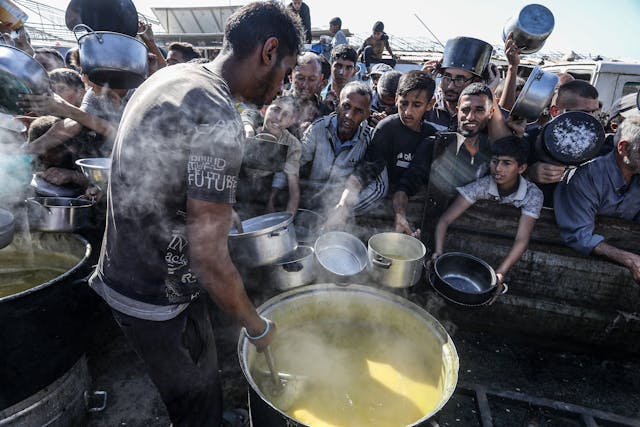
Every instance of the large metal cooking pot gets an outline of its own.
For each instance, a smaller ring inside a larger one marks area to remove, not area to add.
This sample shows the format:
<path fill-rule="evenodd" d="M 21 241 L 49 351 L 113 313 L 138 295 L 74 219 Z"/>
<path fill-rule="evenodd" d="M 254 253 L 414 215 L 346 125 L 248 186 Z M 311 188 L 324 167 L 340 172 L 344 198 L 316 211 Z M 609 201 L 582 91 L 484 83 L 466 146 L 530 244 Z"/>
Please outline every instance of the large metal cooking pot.
<path fill-rule="evenodd" d="M 0 385 L 0 411 L 32 395 L 50 384 L 69 370 L 84 352 L 83 335 L 88 316 L 95 311 L 96 298 L 83 279 L 90 271 L 89 258 L 92 249 L 86 240 L 74 234 L 58 233 L 15 234 L 13 243 L 0 251 Z"/>
<path fill-rule="evenodd" d="M 539 4 L 530 4 L 523 7 L 518 14 L 512 17 L 508 20 L 503 28 L 502 37 L 504 42 L 507 38 L 510 32 L 513 34 L 513 38 L 517 46 L 521 49 L 521 53 L 526 54 L 537 52 L 542 48 L 546 40 L 553 30 L 555 22 L 552 12 L 544 6 Z"/>
<path fill-rule="evenodd" d="M 367 249 L 364 245 L 357 237 L 345 232 L 335 231 L 323 234 L 316 240 L 314 248 L 317 260 L 320 267 L 319 272 L 319 276 L 324 280 L 342 283 L 351 281 L 353 283 L 357 275 L 363 273 L 368 263 Z"/>
<path fill-rule="evenodd" d="M 8 45 L 0 44 L 0 105 L 8 112 L 14 114 L 20 114 L 23 112 L 15 105 L 19 100 L 19 94 L 42 94 L 49 93 L 51 89 L 50 83 L 47 72 L 34 58 L 17 48 Z"/>
<path fill-rule="evenodd" d="M 443 55 L 442 68 L 447 68 L 451 67 L 466 70 L 480 77 L 489 63 L 493 49 L 490 44 L 478 39 L 467 37 L 457 37 L 448 40 L 445 46 Z"/>
<path fill-rule="evenodd" d="M 54 232 L 75 232 L 89 225 L 91 209 L 93 202 L 78 198 L 54 197 L 31 197 L 26 200 L 29 222 L 29 226 L 31 230 Z"/>
<path fill-rule="evenodd" d="M 90 27 L 81 24 L 74 27 L 74 35 L 81 29 L 89 31 L 78 39 L 81 66 L 83 71 L 93 83 L 102 86 L 107 86 L 113 89 L 130 89 L 138 87 L 146 78 L 148 73 L 147 48 L 143 43 L 132 37 L 118 33 L 102 31 L 93 31 Z"/>
<path fill-rule="evenodd" d="M 542 113 L 549 105 L 553 96 L 559 78 L 554 73 L 542 71 L 537 65 L 532 71 L 515 102 L 510 114 L 515 117 L 527 119 L 531 121 L 537 120 Z"/>
<path fill-rule="evenodd" d="M 604 128 L 598 119 L 587 113 L 579 111 L 570 111 L 557 116 L 544 127 L 541 134 L 541 148 L 554 160 L 565 165 L 579 165 L 595 157 L 599 154 L 605 139 Z"/>
<path fill-rule="evenodd" d="M 308 285 L 314 281 L 316 276 L 316 262 L 313 248 L 309 246 L 299 245 L 295 251 L 281 260 L 271 265 L 264 266 L 263 270 L 269 285 L 275 289 L 284 290 L 300 286 Z"/>
<path fill-rule="evenodd" d="M 10 211 L 0 208 L 0 249 L 4 248 L 12 242 L 14 233 L 15 226 L 14 221 L 14 216 Z"/>
<path fill-rule="evenodd" d="M 422 275 L 424 258 L 427 250 L 420 240 L 406 234 L 390 232 L 373 235 L 368 242 L 369 272 L 376 282 L 394 288 L 405 288 L 415 285 Z"/>
<path fill-rule="evenodd" d="M 480 258 L 464 253 L 452 252 L 443 254 L 433 263 L 433 270 L 430 274 L 430 281 L 435 290 L 450 301 L 460 305 L 473 306 L 483 305 L 490 301 L 498 290 L 496 274 L 492 267 Z"/>
<path fill-rule="evenodd" d="M 294 365 L 303 371 L 290 372 L 308 384 L 297 386 L 290 382 L 286 387 L 293 386 L 297 398 L 314 400 L 314 385 L 319 381 L 328 381 L 335 386 L 335 399 L 338 404 L 346 398 L 342 388 L 357 388 L 356 392 L 366 391 L 372 396 L 372 388 L 384 388 L 384 396 L 389 398 L 370 410 L 373 417 L 393 405 L 399 397 L 408 400 L 419 398 L 420 391 L 412 395 L 408 389 L 400 390 L 398 383 L 388 384 L 375 374 L 378 367 L 389 373 L 396 372 L 394 378 L 407 377 L 415 384 L 426 379 L 413 370 L 428 366 L 433 399 L 413 420 L 394 425 L 419 425 L 439 411 L 451 396 L 456 386 L 459 366 L 458 356 L 453 342 L 439 322 L 422 308 L 403 298 L 378 289 L 360 285 L 338 286 L 331 284 L 320 284 L 293 289 L 270 299 L 257 309 L 260 314 L 274 321 L 278 326 L 278 334 L 270 348 L 280 372 L 285 372 Z M 263 356 L 257 353 L 245 336 L 241 335 L 238 345 L 238 353 L 242 370 L 250 385 L 250 405 L 254 427 L 309 426 L 277 407 L 278 403 L 271 400 L 259 386 Z M 339 349 L 335 349 L 330 337 L 328 344 L 315 347 L 301 346 L 299 331 L 317 327 L 325 328 L 337 340 Z M 372 382 L 370 389 L 340 382 L 342 373 L 355 362 L 370 367 L 368 375 L 361 380 Z M 359 348 L 362 342 L 369 340 L 377 341 L 382 350 L 372 354 L 361 354 Z M 355 421 L 348 411 L 342 415 L 347 419 L 336 420 L 332 412 L 332 425 L 349 425 Z M 351 410 L 358 411 L 358 402 L 355 398 Z M 351 339 L 345 328 L 356 332 Z M 413 355 L 422 360 L 412 364 Z M 291 401 L 292 406 L 303 403 Z M 411 411 L 417 408 L 410 403 Z M 407 414 L 401 413 L 396 419 Z"/>
<path fill-rule="evenodd" d="M 293 215 L 286 212 L 277 212 L 255 217 L 242 222 L 243 233 L 239 233 L 235 227 L 231 229 L 228 238 L 231 257 L 234 261 L 247 267 L 256 267 L 271 264 L 280 260 L 294 252 L 298 245 L 293 224 Z"/>

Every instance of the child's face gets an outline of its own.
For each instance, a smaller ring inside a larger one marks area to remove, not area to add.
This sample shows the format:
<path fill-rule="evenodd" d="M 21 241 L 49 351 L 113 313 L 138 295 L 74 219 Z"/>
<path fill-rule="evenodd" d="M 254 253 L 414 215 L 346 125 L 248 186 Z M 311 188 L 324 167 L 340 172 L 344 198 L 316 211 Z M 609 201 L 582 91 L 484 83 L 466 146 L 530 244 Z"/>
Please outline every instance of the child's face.
<path fill-rule="evenodd" d="M 84 88 L 76 88 L 66 84 L 66 83 L 59 82 L 54 84 L 53 84 L 52 88 L 55 93 L 71 104 L 77 107 L 81 105 L 84 94 L 85 93 Z"/>
<path fill-rule="evenodd" d="M 492 156 L 490 163 L 490 171 L 493 178 L 498 186 L 499 189 L 504 190 L 511 190 L 517 184 L 519 175 L 525 171 L 527 166 L 526 164 L 519 165 L 515 158 L 508 156 Z"/>
<path fill-rule="evenodd" d="M 381 39 L 383 32 L 379 31 L 374 31 L 373 34 L 374 39 L 379 40 Z"/>
<path fill-rule="evenodd" d="M 264 130 L 276 136 L 280 136 L 283 130 L 294 124 L 295 118 L 293 106 L 287 103 L 282 103 L 276 101 L 267 108 L 264 121 Z"/>

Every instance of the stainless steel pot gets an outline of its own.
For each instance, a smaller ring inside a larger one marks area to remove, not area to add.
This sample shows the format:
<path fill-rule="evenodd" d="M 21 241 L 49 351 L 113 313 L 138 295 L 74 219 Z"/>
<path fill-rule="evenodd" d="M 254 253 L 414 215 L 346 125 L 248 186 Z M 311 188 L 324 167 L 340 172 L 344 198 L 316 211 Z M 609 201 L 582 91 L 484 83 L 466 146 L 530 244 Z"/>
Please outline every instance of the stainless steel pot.
<path fill-rule="evenodd" d="M 405 288 L 415 285 L 422 275 L 424 258 L 427 250 L 419 239 L 400 233 L 388 232 L 374 235 L 368 241 L 369 272 L 375 281 L 383 285 L 395 288 Z"/>
<path fill-rule="evenodd" d="M 8 113 L 17 114 L 22 114 L 21 110 L 15 104 L 19 99 L 19 94 L 43 94 L 51 92 L 51 87 L 47 72 L 34 58 L 17 48 L 8 45 L 0 44 L 0 105 L 6 109 Z"/>
<path fill-rule="evenodd" d="M 422 416 L 406 425 L 417 426 L 438 412 L 446 403 L 456 387 L 459 365 L 458 357 L 454 344 L 440 323 L 422 308 L 405 299 L 385 291 L 370 287 L 357 285 L 339 286 L 332 284 L 319 284 L 289 290 L 270 299 L 257 309 L 260 314 L 274 321 L 278 326 L 278 334 L 270 348 L 277 362 L 287 355 L 291 358 L 301 354 L 295 335 L 301 326 L 311 323 L 321 325 L 359 324 L 358 333 L 373 337 L 379 329 L 396 331 L 392 339 L 406 340 L 412 347 L 402 354 L 418 354 L 428 353 L 431 369 L 437 388 L 431 407 L 425 410 Z M 250 404 L 252 420 L 254 427 L 307 426 L 280 409 L 260 388 L 254 374 L 258 372 L 262 357 L 242 333 L 238 343 L 238 355 L 243 372 L 250 385 Z M 314 362 L 301 356 L 303 368 L 308 367 L 309 372 L 294 372 L 312 378 L 320 372 Z M 350 351 L 349 344 L 354 341 L 344 340 L 340 355 L 344 355 L 344 364 L 349 361 Z M 328 363 L 329 376 L 337 377 L 341 367 Z M 371 354 L 371 361 L 383 363 L 381 354 Z M 347 425 L 349 420 L 332 420 L 332 424 Z M 304 399 L 304 393 L 312 392 L 312 386 L 298 391 Z M 395 368 L 407 375 L 411 375 L 399 366 L 389 365 L 391 369 Z M 394 346 L 393 342 L 382 341 L 382 345 Z M 336 394 L 336 401 L 344 399 L 344 395 Z M 317 358 L 326 363 L 322 353 Z M 320 352 L 327 349 L 319 347 Z"/>
<path fill-rule="evenodd" d="M 535 121 L 549 105 L 553 96 L 559 78 L 553 73 L 544 71 L 537 66 L 532 70 L 511 111 L 512 116 L 520 118 L 524 118 L 530 121 Z"/>
<path fill-rule="evenodd" d="M 367 249 L 364 245 L 357 237 L 345 232 L 334 231 L 323 234 L 315 241 L 315 252 L 318 263 L 321 268 L 319 270 L 319 276 L 324 280 L 342 283 L 347 282 L 354 282 L 354 278 L 359 274 L 363 273 L 368 263 Z"/>
<path fill-rule="evenodd" d="M 442 68 L 447 68 L 451 67 L 466 70 L 480 77 L 489 63 L 493 49 L 490 44 L 478 39 L 467 37 L 457 37 L 448 40 L 445 45 L 442 64 Z"/>
<path fill-rule="evenodd" d="M 137 87 L 145 80 L 148 73 L 147 48 L 143 43 L 132 37 L 118 33 L 102 31 L 93 31 L 90 27 L 81 24 L 74 27 L 74 35 L 81 29 L 90 31 L 77 39 L 79 45 L 81 66 L 83 71 L 93 83 L 103 86 L 107 86 L 113 89 L 131 89 Z"/>
<path fill-rule="evenodd" d="M 279 290 L 285 290 L 296 287 L 310 284 L 315 280 L 316 274 L 316 263 L 314 250 L 311 246 L 299 245 L 295 251 L 282 260 L 271 265 L 263 266 L 264 273 L 270 286 Z"/>
<path fill-rule="evenodd" d="M 230 230 L 228 241 L 231 256 L 234 261 L 247 267 L 258 267 L 274 263 L 284 258 L 294 252 L 298 246 L 293 225 L 293 215 L 285 212 L 267 214 L 242 221 L 243 233 L 234 228 Z"/>
<path fill-rule="evenodd" d="M 89 225 L 92 202 L 87 200 L 76 198 L 52 197 L 34 197 L 26 199 L 30 230 L 35 230 L 53 232 L 74 232 Z"/>
<path fill-rule="evenodd" d="M 0 208 L 0 249 L 4 248 L 12 242 L 15 228 L 14 220 L 14 216 L 10 211 Z"/>
<path fill-rule="evenodd" d="M 551 11 L 543 5 L 537 4 L 530 4 L 523 7 L 518 14 L 510 18 L 503 28 L 502 37 L 504 42 L 507 38 L 509 33 L 513 33 L 513 38 L 522 53 L 527 54 L 536 52 L 540 50 L 553 30 L 555 24 L 554 17 Z"/>
<path fill-rule="evenodd" d="M 111 158 L 85 158 L 76 160 L 75 164 L 80 167 L 81 170 L 90 182 L 101 190 L 106 191 L 108 184 L 109 177 L 111 166 Z"/>

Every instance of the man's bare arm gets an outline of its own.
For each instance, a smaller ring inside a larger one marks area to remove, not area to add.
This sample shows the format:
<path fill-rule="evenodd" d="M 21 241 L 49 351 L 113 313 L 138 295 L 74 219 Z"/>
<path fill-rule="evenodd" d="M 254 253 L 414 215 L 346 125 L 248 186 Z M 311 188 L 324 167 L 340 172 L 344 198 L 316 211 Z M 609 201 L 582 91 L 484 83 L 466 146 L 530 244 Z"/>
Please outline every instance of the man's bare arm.
<path fill-rule="evenodd" d="M 592 253 L 596 255 L 602 256 L 610 260 L 628 268 L 630 271 L 634 280 L 638 284 L 640 284 L 640 255 L 635 254 L 615 247 L 602 241 L 594 248 Z"/>

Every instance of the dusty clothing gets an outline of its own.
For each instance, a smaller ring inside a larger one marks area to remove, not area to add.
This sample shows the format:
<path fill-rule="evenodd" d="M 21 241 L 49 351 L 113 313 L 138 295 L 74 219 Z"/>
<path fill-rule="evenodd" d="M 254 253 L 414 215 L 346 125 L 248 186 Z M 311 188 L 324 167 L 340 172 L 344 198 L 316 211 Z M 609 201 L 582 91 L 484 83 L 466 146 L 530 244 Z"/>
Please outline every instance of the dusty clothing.
<path fill-rule="evenodd" d="M 543 202 L 543 196 L 541 190 L 534 184 L 520 176 L 518 182 L 518 187 L 515 192 L 505 196 L 500 195 L 495 181 L 491 175 L 488 175 L 462 187 L 458 187 L 457 190 L 460 195 L 470 203 L 474 203 L 480 200 L 492 200 L 502 204 L 507 204 L 521 209 L 522 214 L 536 219 L 539 218 Z"/>
<path fill-rule="evenodd" d="M 220 203 L 234 204 L 238 176 L 245 142 L 240 117 L 232 101 L 230 92 L 224 80 L 199 64 L 183 64 L 157 72 L 138 89 L 124 115 L 115 143 L 110 182 L 106 232 L 97 273 L 98 278 L 110 289 L 131 299 L 162 308 L 187 303 L 198 296 L 200 290 L 197 279 L 191 271 L 186 226 L 186 210 L 187 198 Z"/>
<path fill-rule="evenodd" d="M 561 236 L 567 245 L 580 253 L 589 254 L 599 244 L 605 240 L 604 236 L 594 233 L 596 216 L 600 215 L 616 217 L 640 223 L 640 176 L 635 175 L 629 184 L 625 183 L 619 168 L 616 162 L 614 152 L 612 152 L 579 167 L 572 176 L 559 183 L 554 194 L 554 212 Z"/>
<path fill-rule="evenodd" d="M 288 9 L 295 14 L 299 15 L 304 29 L 305 37 L 305 43 L 311 43 L 312 41 L 311 25 L 310 10 L 307 4 L 303 2 L 301 4 L 300 11 L 296 10 L 292 2 L 287 5 Z"/>

